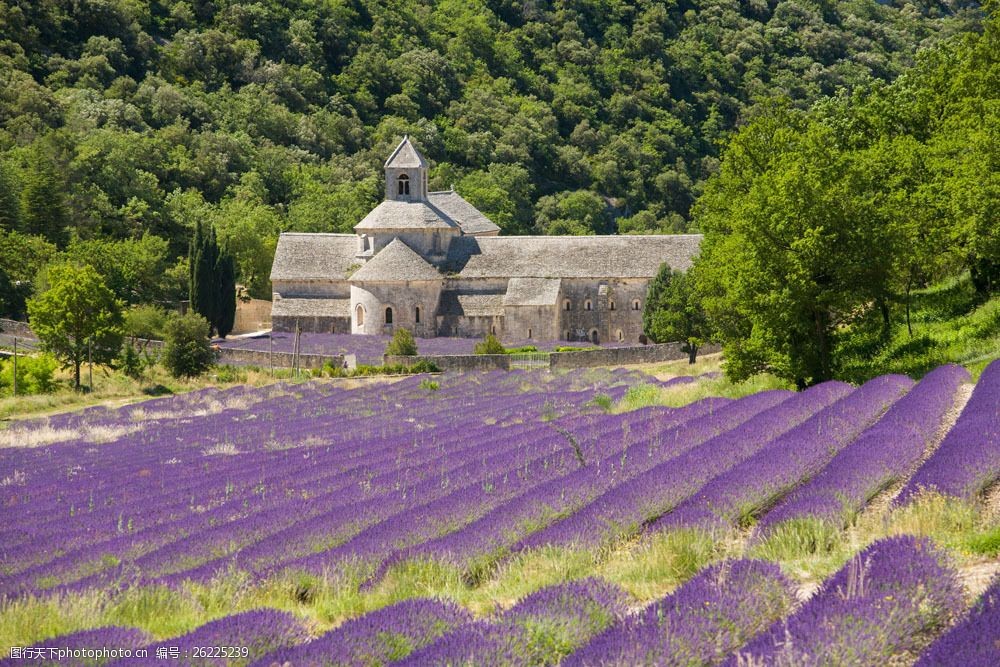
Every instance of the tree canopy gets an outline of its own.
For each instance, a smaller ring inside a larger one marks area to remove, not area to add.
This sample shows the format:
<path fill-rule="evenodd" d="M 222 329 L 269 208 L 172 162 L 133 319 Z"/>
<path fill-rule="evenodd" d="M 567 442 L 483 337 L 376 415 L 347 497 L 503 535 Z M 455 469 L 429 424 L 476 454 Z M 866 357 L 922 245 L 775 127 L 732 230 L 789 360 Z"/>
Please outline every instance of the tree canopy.
<path fill-rule="evenodd" d="M 895 82 L 838 95 L 806 112 L 783 105 L 765 106 L 734 136 L 724 152 L 720 172 L 709 181 L 694 216 L 707 235 L 695 271 L 707 310 L 725 345 L 727 373 L 738 379 L 760 371 L 770 371 L 804 386 L 837 376 L 841 345 L 861 328 L 880 329 L 885 336 L 894 317 L 908 317 L 911 290 L 967 268 L 983 298 L 996 291 L 996 269 L 1000 264 L 998 220 L 1000 192 L 1000 33 L 996 16 L 987 22 L 983 33 L 963 36 L 922 54 L 920 64 Z"/>
<path fill-rule="evenodd" d="M 123 319 L 121 305 L 115 298 L 113 292 L 105 286 L 96 270 L 88 265 L 65 264 L 52 264 L 47 270 L 48 288 L 27 302 L 30 326 L 40 339 L 43 349 L 51 353 L 66 366 L 74 369 L 74 387 L 80 388 L 80 365 L 89 359 L 97 363 L 111 363 L 120 353 L 123 337 Z"/>

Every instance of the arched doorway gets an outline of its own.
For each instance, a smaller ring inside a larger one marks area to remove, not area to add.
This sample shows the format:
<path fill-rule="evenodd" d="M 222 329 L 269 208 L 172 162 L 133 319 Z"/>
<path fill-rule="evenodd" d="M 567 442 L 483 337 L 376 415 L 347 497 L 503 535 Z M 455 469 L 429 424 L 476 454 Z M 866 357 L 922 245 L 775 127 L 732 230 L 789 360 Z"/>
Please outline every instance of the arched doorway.
<path fill-rule="evenodd" d="M 590 336 L 591 342 L 595 344 L 599 344 L 599 337 L 598 330 L 593 328 L 590 332 Z"/>

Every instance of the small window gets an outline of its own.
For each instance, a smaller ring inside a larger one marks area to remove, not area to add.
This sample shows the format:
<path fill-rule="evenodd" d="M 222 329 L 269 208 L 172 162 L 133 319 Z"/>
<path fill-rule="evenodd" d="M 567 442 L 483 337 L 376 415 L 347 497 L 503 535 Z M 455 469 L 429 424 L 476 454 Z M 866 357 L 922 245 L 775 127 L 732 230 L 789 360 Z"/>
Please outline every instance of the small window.
<path fill-rule="evenodd" d="M 571 303 L 570 299 L 565 299 L 563 303 L 564 310 L 566 311 L 570 311 L 571 309 Z"/>
<path fill-rule="evenodd" d="M 615 303 L 612 299 L 609 303 L 609 310 L 614 311 L 615 309 Z"/>
<path fill-rule="evenodd" d="M 385 310 L 385 324 L 393 324 L 393 312 L 391 307 L 387 307 Z"/>
<path fill-rule="evenodd" d="M 640 310 L 640 300 L 636 299 L 632 301 L 632 310 L 636 311 Z"/>
<path fill-rule="evenodd" d="M 398 195 L 410 195 L 410 186 L 409 179 L 408 175 L 404 174 L 399 176 L 398 181 Z"/>
<path fill-rule="evenodd" d="M 415 322 L 420 324 L 421 320 L 421 310 L 420 306 L 416 306 L 415 309 Z"/>
<path fill-rule="evenodd" d="M 570 333 L 567 329 L 565 332 L 564 330 L 563 338 L 564 340 L 569 341 L 570 339 Z"/>
<path fill-rule="evenodd" d="M 617 340 L 619 341 L 623 341 L 624 339 L 623 331 L 619 329 L 616 334 L 617 336 Z"/>
<path fill-rule="evenodd" d="M 491 334 L 496 335 L 496 327 L 495 325 L 491 327 Z"/>
<path fill-rule="evenodd" d="M 589 299 L 585 301 L 585 305 L 584 306 L 586 311 L 591 311 L 592 309 L 592 303 Z"/>
<path fill-rule="evenodd" d="M 530 339 L 532 338 L 532 330 L 533 329 L 529 328 L 527 330 L 527 338 Z"/>
<path fill-rule="evenodd" d="M 356 322 L 359 327 L 364 325 L 364 320 L 365 312 L 363 306 L 359 303 L 356 308 Z"/>

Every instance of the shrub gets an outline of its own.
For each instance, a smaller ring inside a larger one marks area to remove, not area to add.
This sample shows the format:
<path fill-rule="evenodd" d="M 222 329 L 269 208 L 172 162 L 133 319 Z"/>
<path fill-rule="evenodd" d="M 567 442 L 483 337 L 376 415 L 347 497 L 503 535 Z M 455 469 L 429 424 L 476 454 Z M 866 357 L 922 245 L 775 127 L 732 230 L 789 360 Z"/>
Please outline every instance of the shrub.
<path fill-rule="evenodd" d="M 385 351 L 385 355 L 404 356 L 413 356 L 417 355 L 417 347 L 411 332 L 403 327 L 395 330 L 394 334 Z"/>
<path fill-rule="evenodd" d="M 174 377 L 192 377 L 202 374 L 212 366 L 215 359 L 208 339 L 209 329 L 208 321 L 193 312 L 171 319 L 167 326 L 163 362 L 168 371 Z"/>
<path fill-rule="evenodd" d="M 55 358 L 48 354 L 41 354 L 34 356 L 19 356 L 17 362 L 17 389 L 19 395 L 50 393 L 54 388 L 54 374 L 58 364 Z M 0 362 L 0 387 L 6 395 L 12 393 L 14 380 L 14 361 L 10 359 L 4 362 Z"/>
<path fill-rule="evenodd" d="M 494 335 L 490 334 L 486 336 L 484 341 L 476 344 L 474 351 L 475 355 L 505 354 L 506 350 L 497 338 Z"/>
<path fill-rule="evenodd" d="M 163 340 L 170 317 L 164 309 L 154 305 L 136 305 L 125 312 L 125 335 L 138 338 L 156 340 Z"/>
<path fill-rule="evenodd" d="M 526 345 L 521 347 L 511 348 L 504 348 L 504 353 L 509 354 L 531 353 L 538 352 L 538 348 L 533 345 Z"/>

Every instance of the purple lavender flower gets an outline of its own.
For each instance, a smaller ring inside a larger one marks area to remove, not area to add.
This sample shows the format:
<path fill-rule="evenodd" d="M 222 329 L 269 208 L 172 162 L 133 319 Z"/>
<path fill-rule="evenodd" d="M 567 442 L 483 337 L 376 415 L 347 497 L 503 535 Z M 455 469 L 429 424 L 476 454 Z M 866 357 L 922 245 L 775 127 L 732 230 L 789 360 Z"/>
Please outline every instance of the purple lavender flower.
<path fill-rule="evenodd" d="M 252 664 L 258 667 L 268 667 L 275 664 L 322 666 L 326 665 L 342 667 L 380 665 L 403 658 L 413 651 L 426 645 L 452 629 L 472 622 L 472 615 L 453 604 L 427 599 L 411 599 L 389 606 L 354 619 L 310 642 L 269 653 Z"/>
<path fill-rule="evenodd" d="M 802 481 L 807 480 L 821 470 L 837 452 L 855 438 L 913 385 L 913 381 L 903 376 L 887 375 L 872 380 L 778 438 L 749 458 L 711 480 L 697 493 L 651 525 L 652 530 L 697 526 L 704 527 L 723 527 L 735 524 L 750 524 L 764 511 Z"/>
<path fill-rule="evenodd" d="M 993 482 L 1000 478 L 1000 361 L 994 361 L 983 371 L 970 399 L 953 427 L 939 447 L 917 471 L 898 497 L 898 502 L 903 503 L 909 500 L 923 488 L 933 489 L 940 493 L 969 500 L 975 499 Z"/>
<path fill-rule="evenodd" d="M 942 366 L 928 374 L 919 384 L 890 408 L 885 415 L 852 443 L 839 452 L 820 473 L 806 484 L 793 492 L 766 515 L 760 526 L 765 531 L 783 520 L 809 516 L 843 525 L 877 493 L 902 476 L 916 464 L 939 429 L 943 416 L 952 405 L 959 386 L 970 379 L 968 372 L 960 366 Z"/>
<path fill-rule="evenodd" d="M 973 607 L 967 617 L 962 620 L 937 640 L 921 655 L 915 667 L 995 667 L 1000 664 L 1000 577 L 997 577 Z"/>
<path fill-rule="evenodd" d="M 556 664 L 595 634 L 624 617 L 627 610 L 628 597 L 617 587 L 597 579 L 585 579 L 543 588 L 528 596 L 509 609 L 490 620 L 480 621 L 458 628 L 422 650 L 415 652 L 400 664 L 413 665 L 502 665 L 509 667 L 523 665 Z"/>
<path fill-rule="evenodd" d="M 124 659 L 110 664 L 123 667 L 127 665 L 163 665 L 163 658 L 157 659 L 157 650 L 177 648 L 186 665 L 246 665 L 253 659 L 283 647 L 291 646 L 308 640 L 309 635 L 303 623 L 289 613 L 270 609 L 259 609 L 231 615 L 208 623 L 182 636 L 147 646 L 148 657 L 144 659 Z M 226 647 L 225 651 L 215 651 L 200 655 L 199 650 L 205 647 Z"/>
<path fill-rule="evenodd" d="M 883 539 L 861 551 L 823 585 L 822 589 L 786 620 L 779 621 L 728 659 L 726 665 L 751 664 L 775 664 L 884 665 L 895 656 L 921 649 L 928 634 L 944 627 L 964 609 L 962 590 L 955 572 L 945 562 L 945 557 L 927 539 L 907 536 Z"/>

